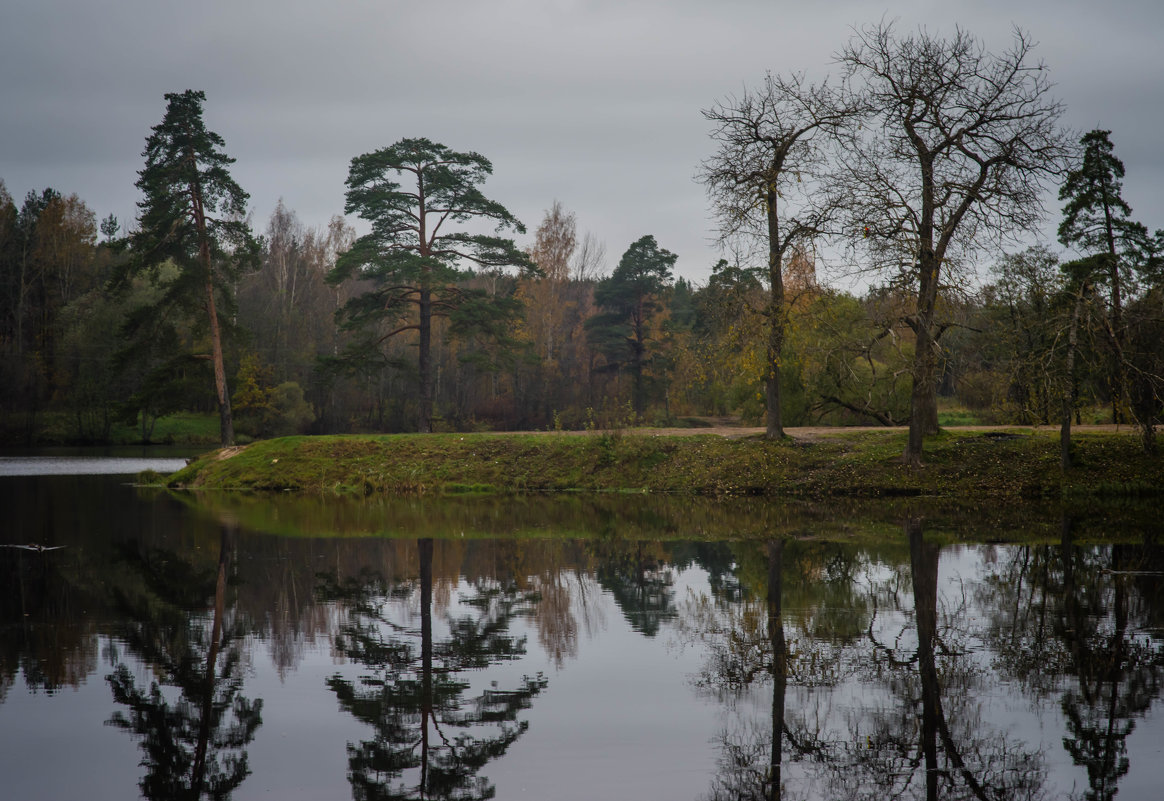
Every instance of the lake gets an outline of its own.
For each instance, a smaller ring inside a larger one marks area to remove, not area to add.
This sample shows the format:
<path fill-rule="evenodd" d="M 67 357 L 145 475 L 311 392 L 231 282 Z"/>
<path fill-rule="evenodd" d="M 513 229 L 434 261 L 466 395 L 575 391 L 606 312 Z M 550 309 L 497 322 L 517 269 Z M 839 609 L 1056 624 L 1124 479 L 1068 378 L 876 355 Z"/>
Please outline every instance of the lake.
<path fill-rule="evenodd" d="M 22 471 L 0 459 L 0 767 L 4 798 L 556 799 L 1113 798 L 1157 798 L 1164 779 L 1164 549 L 1158 544 L 1164 527 L 1153 503 L 1109 507 L 945 508 L 907 502 L 790 507 L 752 500 L 721 501 L 625 496 L 350 499 L 178 494 L 131 487 L 126 464 L 106 463 L 109 475 L 77 475 L 64 464 Z"/>

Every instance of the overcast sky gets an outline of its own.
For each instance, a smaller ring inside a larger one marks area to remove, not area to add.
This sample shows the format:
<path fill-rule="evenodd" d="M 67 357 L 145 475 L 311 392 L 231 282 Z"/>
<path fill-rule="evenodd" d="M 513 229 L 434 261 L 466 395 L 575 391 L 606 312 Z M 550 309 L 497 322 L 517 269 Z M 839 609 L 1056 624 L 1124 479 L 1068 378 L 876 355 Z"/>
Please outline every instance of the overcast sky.
<path fill-rule="evenodd" d="M 1164 126 L 1164 4 L 1157 0 L 915 0 L 887 5 L 857 0 L 811 3 L 782 0 L 378 0 L 314 2 L 299 0 L 112 0 L 5 0 L 0 7 L 0 177 L 19 204 L 26 192 L 47 187 L 78 195 L 102 218 L 111 212 L 124 222 L 136 215 L 136 180 L 145 138 L 165 112 L 164 92 L 203 89 L 207 125 L 224 137 L 238 183 L 250 194 L 256 227 L 261 233 L 279 197 L 308 225 L 322 225 L 342 208 L 349 159 L 407 137 L 423 137 L 488 156 L 495 170 L 484 190 L 527 224 L 526 244 L 545 211 L 556 198 L 607 246 L 609 269 L 632 241 L 648 233 L 679 256 L 677 272 L 702 282 L 717 258 L 704 191 L 692 175 L 712 150 L 701 108 L 761 81 L 765 72 L 805 71 L 812 79 L 839 72 L 832 59 L 857 26 L 894 18 L 903 33 L 921 26 L 948 35 L 958 23 L 998 52 L 1008 47 L 1015 24 L 1031 32 L 1067 107 L 1066 124 L 1075 129 L 1107 128 L 1127 169 L 1125 197 L 1149 229 L 1164 228 L 1164 149 L 1159 142 Z M 1057 219 L 1060 204 L 1050 197 L 1051 215 Z"/>

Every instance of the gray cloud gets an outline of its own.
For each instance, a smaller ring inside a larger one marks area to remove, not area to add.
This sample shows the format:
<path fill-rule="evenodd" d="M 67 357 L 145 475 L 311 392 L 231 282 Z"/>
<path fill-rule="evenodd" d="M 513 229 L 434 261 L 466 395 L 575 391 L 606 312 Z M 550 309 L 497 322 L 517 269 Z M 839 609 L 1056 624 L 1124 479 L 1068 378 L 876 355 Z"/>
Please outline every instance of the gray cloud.
<path fill-rule="evenodd" d="M 700 109 L 761 79 L 765 70 L 825 75 L 853 27 L 896 15 L 899 26 L 945 32 L 960 24 L 1001 50 L 1015 24 L 1032 31 L 1069 110 L 1066 121 L 1075 128 L 1108 127 L 1129 171 L 1125 192 L 1145 224 L 1164 228 L 1164 204 L 1156 192 L 1164 161 L 1155 140 L 1164 118 L 1161 60 L 1154 40 L 1164 13 L 1155 2 L 1128 0 L 1099 5 L 1061 2 L 899 2 L 891 14 L 869 3 L 792 4 L 758 0 L 608 2 L 601 0 L 435 0 L 426 3 L 346 0 L 326 5 L 299 0 L 184 3 L 131 0 L 106 5 L 76 0 L 17 0 L 0 11 L 0 74 L 5 76 L 0 115 L 0 175 L 14 197 L 45 186 L 79 194 L 98 214 L 133 215 L 143 140 L 164 111 L 163 93 L 197 87 L 207 92 L 206 122 L 225 137 L 238 180 L 251 194 L 257 227 L 263 227 L 279 196 L 309 224 L 321 224 L 343 208 L 343 184 L 351 157 L 407 136 L 424 136 L 489 156 L 496 172 L 487 190 L 533 227 L 556 197 L 577 214 L 579 224 L 605 240 L 612 259 L 645 232 L 680 254 L 679 273 L 702 279 L 715 259 L 704 195 L 691 176 L 711 148 Z"/>

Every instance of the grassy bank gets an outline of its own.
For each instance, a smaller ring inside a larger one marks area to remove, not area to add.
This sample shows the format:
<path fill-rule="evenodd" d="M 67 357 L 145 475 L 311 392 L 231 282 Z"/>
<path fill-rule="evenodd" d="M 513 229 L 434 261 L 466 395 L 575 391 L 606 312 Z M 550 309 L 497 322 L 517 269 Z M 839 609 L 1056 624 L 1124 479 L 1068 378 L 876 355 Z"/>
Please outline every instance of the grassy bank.
<path fill-rule="evenodd" d="M 912 471 L 899 463 L 905 435 L 902 431 L 839 433 L 808 440 L 728 439 L 712 435 L 680 436 L 604 433 L 570 434 L 472 434 L 288 437 L 205 455 L 169 479 L 171 487 L 339 493 L 360 495 L 422 493 L 607 491 L 815 498 L 833 497 L 922 496 L 941 498 L 1047 498 L 1160 494 L 1164 488 L 1164 459 L 1140 454 L 1136 437 L 1126 434 L 1082 434 L 1075 438 L 1076 466 L 1066 476 L 1059 471 L 1057 436 L 1052 431 L 962 432 L 952 428 L 927 441 L 924 468 Z"/>

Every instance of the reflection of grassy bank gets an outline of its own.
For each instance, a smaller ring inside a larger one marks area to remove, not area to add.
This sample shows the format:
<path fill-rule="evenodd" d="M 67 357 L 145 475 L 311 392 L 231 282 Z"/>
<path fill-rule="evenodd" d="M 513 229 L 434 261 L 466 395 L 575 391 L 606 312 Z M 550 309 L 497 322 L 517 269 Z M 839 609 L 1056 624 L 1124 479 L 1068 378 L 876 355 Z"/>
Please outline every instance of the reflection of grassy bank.
<path fill-rule="evenodd" d="M 1153 503 L 1081 504 L 1040 501 L 1009 504 L 956 502 L 933 499 L 831 499 L 827 503 L 756 498 L 708 498 L 653 494 L 583 493 L 465 496 L 375 496 L 364 498 L 326 494 L 276 494 L 198 492 L 174 494 L 213 523 L 230 522 L 246 530 L 296 538 L 502 539 L 506 540 L 697 541 L 768 540 L 773 538 L 870 544 L 901 543 L 904 519 L 923 519 L 927 538 L 943 542 L 1057 542 L 1061 538 L 1064 515 L 1071 517 L 1076 542 L 1143 542 L 1158 536 L 1161 530 Z"/>
<path fill-rule="evenodd" d="M 815 498 L 889 496 L 997 499 L 1158 495 L 1164 487 L 1164 458 L 1143 456 L 1136 437 L 1124 434 L 1084 434 L 1076 437 L 1076 467 L 1066 477 L 1059 472 L 1057 442 L 1054 431 L 991 434 L 948 430 L 927 442 L 924 469 L 910 471 L 899 462 L 905 435 L 899 432 L 840 433 L 813 441 L 768 442 L 758 439 L 726 439 L 712 435 L 682 437 L 606 434 L 501 435 L 477 434 L 293 437 L 260 442 L 231 452 L 208 455 L 171 477 L 171 486 L 213 489 L 282 490 L 362 495 L 478 492 L 607 491 Z"/>

